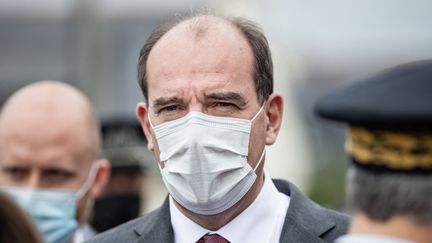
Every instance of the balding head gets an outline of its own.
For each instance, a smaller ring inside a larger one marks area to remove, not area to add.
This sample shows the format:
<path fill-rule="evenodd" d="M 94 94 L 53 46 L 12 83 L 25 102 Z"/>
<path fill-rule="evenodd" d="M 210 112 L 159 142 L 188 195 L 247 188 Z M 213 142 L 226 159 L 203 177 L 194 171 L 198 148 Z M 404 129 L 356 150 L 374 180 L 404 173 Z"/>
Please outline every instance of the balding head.
<path fill-rule="evenodd" d="M 40 188 L 58 191 L 78 191 L 82 188 L 85 194 L 79 199 L 76 217 L 81 222 L 86 219 L 86 209 L 92 200 L 99 195 L 109 176 L 109 165 L 107 161 L 98 158 L 100 153 L 100 131 L 98 121 L 89 101 L 84 94 L 77 89 L 67 84 L 57 81 L 40 81 L 21 88 L 8 99 L 0 113 L 0 186 L 7 186 L 27 188 Z"/>
<path fill-rule="evenodd" d="M 89 101 L 79 90 L 67 84 L 57 81 L 40 81 L 24 87 L 12 95 L 6 102 L 0 114 L 0 140 L 9 139 L 25 139 L 23 140 L 35 139 L 33 146 L 46 146 L 46 144 L 54 144 L 58 142 L 80 143 L 75 149 L 78 157 L 94 159 L 99 156 L 100 148 L 100 144 L 99 125 Z"/>
<path fill-rule="evenodd" d="M 205 38 L 212 34 L 221 34 L 222 32 L 231 31 L 240 35 L 242 34 L 239 31 L 229 20 L 219 17 L 211 15 L 202 15 L 187 19 L 180 22 L 170 30 L 166 33 L 172 35 L 180 35 L 184 34 L 189 36 L 194 42 L 198 42 L 201 40 L 205 40 Z M 164 35 L 163 39 L 164 38 L 168 35 Z"/>
<path fill-rule="evenodd" d="M 187 34 L 191 36 L 190 41 L 193 42 L 207 41 L 213 38 L 204 38 L 216 33 L 216 36 L 226 34 L 226 31 L 233 31 L 234 34 L 238 33 L 247 41 L 253 55 L 253 62 L 251 65 L 251 70 L 255 85 L 255 89 L 260 103 L 263 103 L 273 91 L 273 66 L 270 51 L 267 40 L 259 27 L 252 22 L 242 18 L 229 18 L 217 16 L 209 14 L 203 14 L 177 21 L 169 22 L 161 25 L 153 31 L 142 48 L 140 52 L 138 63 L 138 81 L 145 99 L 147 101 L 149 89 L 147 85 L 149 68 L 147 65 L 150 53 L 159 41 L 169 33 L 183 34 Z"/>
<path fill-rule="evenodd" d="M 40 81 L 21 88 L 7 100 L 0 114 L 0 161 L 3 172 L 0 182 L 13 182 L 12 185 L 19 185 L 35 187 L 55 187 L 75 189 L 77 185 L 81 185 L 87 177 L 92 163 L 100 154 L 100 132 L 98 123 L 89 101 L 79 90 L 67 84 L 57 81 Z M 54 173 L 53 178 L 62 172 L 66 178 L 70 174 L 76 177 L 76 182 L 66 180 L 64 186 L 60 183 L 52 183 L 48 180 L 42 180 L 46 171 Z M 28 172 L 30 177 L 24 182 L 17 179 L 22 170 Z"/>

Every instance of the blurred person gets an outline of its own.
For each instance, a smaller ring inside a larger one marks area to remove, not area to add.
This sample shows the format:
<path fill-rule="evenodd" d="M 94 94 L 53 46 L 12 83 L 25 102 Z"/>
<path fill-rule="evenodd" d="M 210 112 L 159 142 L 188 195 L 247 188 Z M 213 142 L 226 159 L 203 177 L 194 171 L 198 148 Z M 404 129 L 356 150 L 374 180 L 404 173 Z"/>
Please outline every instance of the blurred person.
<path fill-rule="evenodd" d="M 432 242 L 432 105 L 432 59 L 405 64 L 383 71 L 364 80 L 344 87 L 324 97 L 318 101 L 316 108 L 318 114 L 325 118 L 348 123 L 346 149 L 351 161 L 347 176 L 347 203 L 353 215 L 348 235 L 340 238 L 337 243 L 386 242 L 413 242 L 428 243 Z"/>
<path fill-rule="evenodd" d="M 96 199 L 92 211 L 91 224 L 98 232 L 102 232 L 135 218 L 139 216 L 144 203 L 145 198 L 143 186 L 149 159 L 143 148 L 147 143 L 139 122 L 135 117 L 121 116 L 113 116 L 102 120 L 103 153 L 105 158 L 109 160 L 111 165 L 111 175 L 106 187 L 103 190 L 100 197 Z"/>
<path fill-rule="evenodd" d="M 40 81 L 24 87 L 13 94 L 5 103 L 0 114 L 0 183 L 1 189 L 11 195 L 22 208 L 30 214 L 40 232 L 43 236 L 44 242 L 79 242 L 89 237 L 91 232 L 87 224 L 87 209 L 94 199 L 99 195 L 109 176 L 109 165 L 107 161 L 100 158 L 100 130 L 98 121 L 88 99 L 77 89 L 67 84 L 56 81 Z"/>
<path fill-rule="evenodd" d="M 9 196 L 4 193 L 0 191 L 0 242 L 28 243 L 42 243 L 41 237 L 36 229 L 33 224 L 33 223 L 26 213 L 17 205 L 15 203 Z"/>
<path fill-rule="evenodd" d="M 281 124 L 283 101 L 281 96 L 273 91 L 272 61 L 267 41 L 260 29 L 252 22 L 239 18 L 225 18 L 208 15 L 199 15 L 177 22 L 163 25 L 154 30 L 140 52 L 138 67 L 139 83 L 147 103 L 138 103 L 136 111 L 148 141 L 148 149 L 155 153 L 169 196 L 160 208 L 142 217 L 93 238 L 90 242 L 234 242 L 331 242 L 346 231 L 348 220 L 347 216 L 321 207 L 306 197 L 290 182 L 279 180 L 272 181 L 269 173 L 264 170 L 265 158 L 265 146 L 275 143 Z"/>

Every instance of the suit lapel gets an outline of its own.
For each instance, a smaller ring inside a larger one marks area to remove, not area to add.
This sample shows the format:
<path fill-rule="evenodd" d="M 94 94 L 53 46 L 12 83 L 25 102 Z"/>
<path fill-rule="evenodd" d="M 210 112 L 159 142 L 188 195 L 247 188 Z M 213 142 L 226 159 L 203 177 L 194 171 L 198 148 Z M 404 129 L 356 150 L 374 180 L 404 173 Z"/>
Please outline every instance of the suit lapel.
<path fill-rule="evenodd" d="M 326 242 L 316 235 L 314 235 L 310 232 L 301 227 L 294 222 L 289 222 L 285 221 L 284 228 L 280 238 L 280 242 L 282 243 L 289 242 L 298 242 L 319 243 L 324 243 Z"/>
<path fill-rule="evenodd" d="M 172 230 L 169 208 L 169 201 L 167 196 L 162 206 L 153 214 L 152 213 L 150 220 L 150 224 L 144 227 L 139 227 L 135 228 L 135 232 L 139 237 L 136 242 L 139 243 L 159 242 L 164 243 L 173 243 L 174 239 L 173 228 Z"/>
<path fill-rule="evenodd" d="M 279 191 L 290 196 L 290 204 L 285 219 L 283 228 L 280 239 L 280 242 L 309 242 L 313 243 L 318 242 L 325 242 L 320 236 L 335 227 L 336 223 L 328 216 L 324 209 L 303 195 L 293 184 L 279 180 L 274 180 L 274 182 Z"/>
<path fill-rule="evenodd" d="M 329 218 L 325 210 L 302 194 L 294 185 L 285 181 L 277 180 L 273 181 L 279 191 L 290 196 L 290 204 L 285 219 L 280 239 L 280 243 L 289 242 L 306 242 L 315 243 L 326 242 L 319 237 L 321 236 L 336 226 L 335 222 Z M 170 217 L 168 196 L 161 208 L 150 215 L 148 215 L 150 223 L 144 226 L 133 229 L 138 236 L 136 243 L 146 243 L 153 242 L 174 243 L 174 235 Z"/>

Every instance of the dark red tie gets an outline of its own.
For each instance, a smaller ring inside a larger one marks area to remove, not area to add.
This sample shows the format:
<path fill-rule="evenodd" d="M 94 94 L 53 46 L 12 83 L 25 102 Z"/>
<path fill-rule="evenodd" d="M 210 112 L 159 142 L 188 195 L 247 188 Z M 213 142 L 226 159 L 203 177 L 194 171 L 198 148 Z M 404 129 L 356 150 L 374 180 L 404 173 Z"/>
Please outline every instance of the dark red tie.
<path fill-rule="evenodd" d="M 231 243 L 225 239 L 221 236 L 217 234 L 207 234 L 205 235 L 199 239 L 196 243 Z"/>

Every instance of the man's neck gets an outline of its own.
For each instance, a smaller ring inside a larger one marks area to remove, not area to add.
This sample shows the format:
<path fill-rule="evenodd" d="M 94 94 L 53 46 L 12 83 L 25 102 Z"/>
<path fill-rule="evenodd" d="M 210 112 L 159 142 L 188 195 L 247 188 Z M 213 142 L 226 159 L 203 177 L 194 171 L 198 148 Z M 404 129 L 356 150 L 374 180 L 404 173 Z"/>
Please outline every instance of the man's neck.
<path fill-rule="evenodd" d="M 349 231 L 349 234 L 366 234 L 383 235 L 403 239 L 421 243 L 426 242 L 430 242 L 430 239 L 432 239 L 432 224 L 420 224 L 413 221 L 412 219 L 405 216 L 397 216 L 393 217 L 386 221 L 379 221 L 373 220 L 369 218 L 365 215 L 361 213 L 357 213 L 353 215 L 352 220 Z"/>
<path fill-rule="evenodd" d="M 237 216 L 241 213 L 254 202 L 261 190 L 264 182 L 264 178 L 261 174 L 255 181 L 251 188 L 242 199 L 233 206 L 227 210 L 221 213 L 214 215 L 202 215 L 194 213 L 188 210 L 179 204 L 174 200 L 176 207 L 187 217 L 196 223 L 205 228 L 212 231 L 216 231 L 228 223 Z"/>

